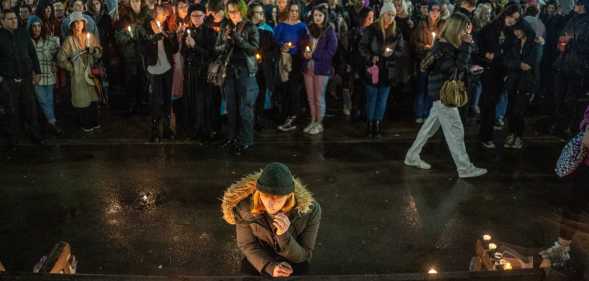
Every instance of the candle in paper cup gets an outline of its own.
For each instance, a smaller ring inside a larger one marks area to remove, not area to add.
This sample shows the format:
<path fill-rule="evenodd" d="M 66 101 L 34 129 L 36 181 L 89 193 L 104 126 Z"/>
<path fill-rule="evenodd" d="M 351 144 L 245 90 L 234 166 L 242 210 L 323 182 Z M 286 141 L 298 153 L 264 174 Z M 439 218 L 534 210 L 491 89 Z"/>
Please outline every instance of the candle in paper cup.
<path fill-rule="evenodd" d="M 305 52 L 311 52 L 311 48 L 308 46 L 305 47 Z"/>
<path fill-rule="evenodd" d="M 187 33 L 190 37 L 191 32 L 190 29 L 187 29 Z"/>
<path fill-rule="evenodd" d="M 486 234 L 483 235 L 483 239 L 486 243 L 487 242 L 491 241 L 492 237 L 490 236 L 492 235 Z"/>
<path fill-rule="evenodd" d="M 497 249 L 497 245 L 494 243 L 489 243 L 488 249 L 492 251 L 496 250 Z"/>
<path fill-rule="evenodd" d="M 127 28 L 129 33 L 132 38 L 133 36 L 132 28 L 129 24 L 128 28 Z"/>
<path fill-rule="evenodd" d="M 436 37 L 436 33 L 434 32 L 432 32 L 432 36 L 433 40 L 431 41 L 435 41 Z"/>
<path fill-rule="evenodd" d="M 160 29 L 161 31 L 161 25 L 159 21 L 156 21 L 156 24 L 159 30 Z"/>

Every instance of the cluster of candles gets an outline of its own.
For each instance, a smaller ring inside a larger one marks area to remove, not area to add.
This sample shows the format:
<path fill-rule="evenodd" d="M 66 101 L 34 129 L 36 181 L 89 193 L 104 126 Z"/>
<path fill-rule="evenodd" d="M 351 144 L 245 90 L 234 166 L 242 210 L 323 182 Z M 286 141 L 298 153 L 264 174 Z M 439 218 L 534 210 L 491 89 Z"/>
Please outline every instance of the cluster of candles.
<path fill-rule="evenodd" d="M 497 252 L 497 248 L 498 248 L 497 244 L 491 242 L 492 238 L 490 234 L 487 234 L 483 235 L 483 241 L 486 248 L 486 250 L 494 264 L 495 269 L 500 269 L 508 271 L 513 269 L 511 263 L 507 262 L 503 257 L 503 253 L 499 252 Z"/>

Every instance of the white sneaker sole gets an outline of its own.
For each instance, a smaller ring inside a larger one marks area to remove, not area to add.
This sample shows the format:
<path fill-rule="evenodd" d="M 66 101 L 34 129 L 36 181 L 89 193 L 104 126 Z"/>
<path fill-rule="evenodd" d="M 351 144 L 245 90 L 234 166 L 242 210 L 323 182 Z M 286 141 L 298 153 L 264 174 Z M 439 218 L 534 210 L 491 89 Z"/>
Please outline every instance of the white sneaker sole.
<path fill-rule="evenodd" d="M 404 162 L 405 165 L 408 166 L 417 168 L 425 170 L 430 170 L 432 165 L 425 163 L 427 165 L 419 165 L 418 163 L 409 161 L 406 159 Z"/>

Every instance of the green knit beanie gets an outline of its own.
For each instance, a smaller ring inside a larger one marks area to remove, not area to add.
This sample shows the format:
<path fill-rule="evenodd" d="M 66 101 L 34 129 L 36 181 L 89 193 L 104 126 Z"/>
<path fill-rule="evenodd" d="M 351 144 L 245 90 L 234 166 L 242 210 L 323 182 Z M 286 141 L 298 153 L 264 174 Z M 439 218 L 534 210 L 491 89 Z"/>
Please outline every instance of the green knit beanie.
<path fill-rule="evenodd" d="M 293 177 L 290 171 L 287 166 L 281 163 L 274 162 L 267 165 L 263 170 L 261 175 L 257 181 L 256 187 L 258 191 L 268 194 L 273 195 L 286 195 L 294 191 L 294 184 Z"/>

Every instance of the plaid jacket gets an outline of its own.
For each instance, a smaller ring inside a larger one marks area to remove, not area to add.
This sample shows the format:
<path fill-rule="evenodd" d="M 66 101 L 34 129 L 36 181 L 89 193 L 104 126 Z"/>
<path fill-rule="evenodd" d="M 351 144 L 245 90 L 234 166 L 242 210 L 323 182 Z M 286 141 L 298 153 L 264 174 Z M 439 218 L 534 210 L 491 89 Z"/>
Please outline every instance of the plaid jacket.
<path fill-rule="evenodd" d="M 42 86 L 52 85 L 56 84 L 56 55 L 59 50 L 59 37 L 49 36 L 47 38 L 37 41 L 33 40 L 33 44 L 36 50 L 37 55 L 41 70 L 40 80 L 39 85 Z"/>

